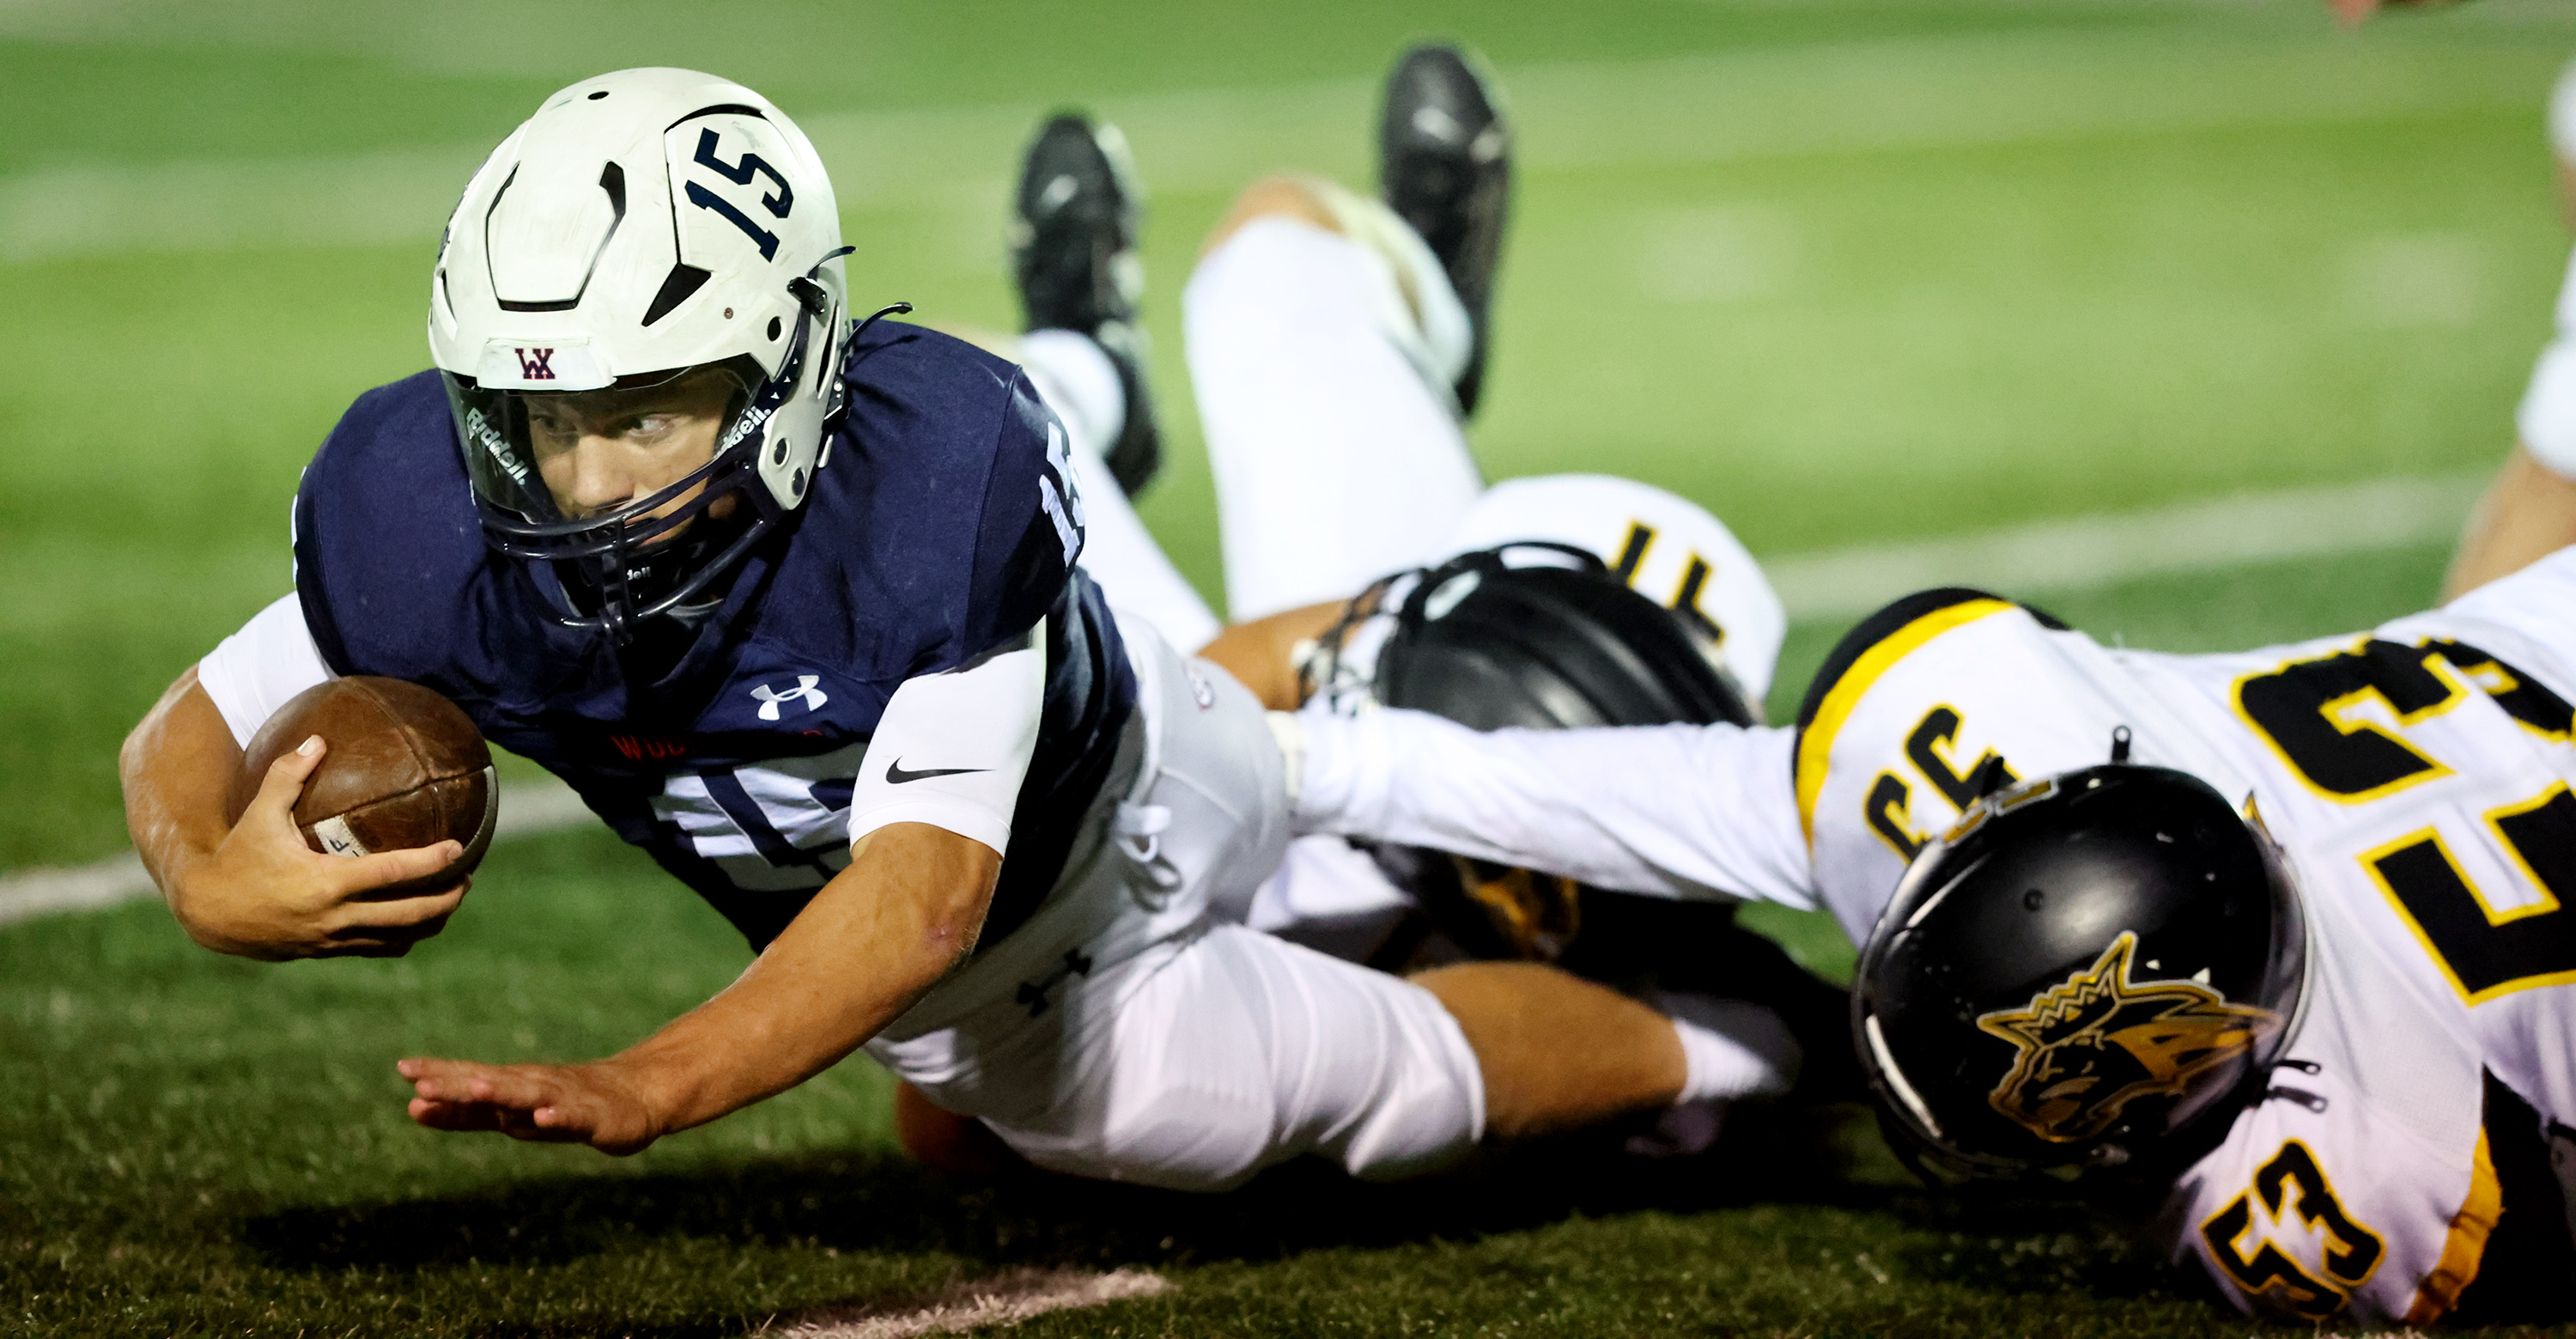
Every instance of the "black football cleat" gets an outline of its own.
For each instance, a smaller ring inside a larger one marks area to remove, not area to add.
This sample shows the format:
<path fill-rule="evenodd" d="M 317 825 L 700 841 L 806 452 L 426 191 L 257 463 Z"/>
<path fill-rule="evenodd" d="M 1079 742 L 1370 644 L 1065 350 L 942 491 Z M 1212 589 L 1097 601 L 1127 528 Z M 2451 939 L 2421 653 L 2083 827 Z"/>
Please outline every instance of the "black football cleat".
<path fill-rule="evenodd" d="M 1472 356 L 1455 389 L 1462 413 L 1474 412 L 1490 341 L 1488 314 L 1510 195 L 1510 130 L 1492 90 L 1464 50 L 1447 43 L 1426 43 L 1407 50 L 1388 75 L 1380 127 L 1380 190 L 1385 203 L 1416 232 L 1438 258 L 1472 323 Z"/>
<path fill-rule="evenodd" d="M 1024 330 L 1071 329 L 1093 338 L 1115 366 L 1126 401 L 1124 427 L 1104 455 L 1110 472 L 1128 496 L 1140 492 L 1160 468 L 1160 443 L 1143 361 L 1147 344 L 1137 316 L 1144 275 L 1136 249 L 1144 201 L 1124 139 L 1113 125 L 1096 124 L 1079 112 L 1061 112 L 1046 122 L 1026 151 L 1010 229 L 1012 262 L 1025 314 Z"/>

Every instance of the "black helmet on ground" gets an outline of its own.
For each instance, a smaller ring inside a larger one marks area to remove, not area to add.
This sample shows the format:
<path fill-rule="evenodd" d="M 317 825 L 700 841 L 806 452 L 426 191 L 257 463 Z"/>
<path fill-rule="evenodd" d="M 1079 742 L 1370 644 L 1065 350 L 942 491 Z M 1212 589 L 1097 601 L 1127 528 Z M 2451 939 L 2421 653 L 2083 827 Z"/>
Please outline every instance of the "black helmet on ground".
<path fill-rule="evenodd" d="M 2250 809 L 2242 814 L 2206 782 L 2176 770 L 2118 762 L 2023 782 L 1976 801 L 1951 830 L 1916 856 L 1862 953 L 1852 993 L 1853 1036 L 1892 1147 L 1929 1181 L 2163 1165 L 2211 1147 L 2263 1083 L 2294 1030 L 2305 987 L 2306 935 L 2297 890 L 2281 854 Z"/>
<path fill-rule="evenodd" d="M 1369 695 L 1384 705 L 1426 710 L 1477 729 L 1756 723 L 1757 714 L 1725 666 L 1721 632 L 1694 611 L 1675 611 L 1633 590 L 1588 550 L 1534 541 L 1464 554 L 1419 575 L 1393 609 L 1394 624 L 1379 649 Z M 1786 1021 L 1805 1054 L 1799 1091 L 1814 1100 L 1856 1100 L 1862 1086 L 1843 1033 L 1849 1009 L 1843 991 L 1807 973 L 1767 938 L 1736 925 L 1734 905 L 1620 893 L 1427 848 L 1381 846 L 1375 853 L 1380 867 L 1412 896 L 1434 928 L 1472 958 L 1538 960 L 1625 991 L 1678 990 L 1749 1000 L 1772 1008 Z M 1365 595 L 1345 620 L 1353 623 L 1377 606 Z M 1338 648 L 1342 629 L 1321 642 Z"/>
<path fill-rule="evenodd" d="M 1525 543 L 1463 554 L 1422 574 L 1395 612 L 1396 625 L 1377 659 L 1374 696 L 1385 705 L 1425 709 L 1478 729 L 1728 722 L 1751 725 L 1755 714 L 1725 669 L 1716 636 L 1628 587 L 1589 551 L 1552 543 Z"/>
<path fill-rule="evenodd" d="M 1462 554 L 1426 571 L 1402 574 L 1356 599 L 1322 646 L 1338 649 L 1349 626 L 1377 611 L 1387 591 L 1402 589 L 1376 660 L 1368 695 L 1383 705 L 1425 710 L 1479 730 L 1754 721 L 1754 713 L 1726 671 L 1717 632 L 1632 590 L 1589 551 L 1550 542 L 1526 542 Z M 1462 950 L 1476 958 L 1562 961 L 1581 930 L 1583 903 L 1609 896 L 1563 879 L 1423 848 L 1383 847 L 1376 852 L 1380 866 Z M 1728 910 L 1714 905 L 1678 913 L 1727 920 Z M 1334 683 L 1342 671 L 1328 662 L 1320 681 Z"/>

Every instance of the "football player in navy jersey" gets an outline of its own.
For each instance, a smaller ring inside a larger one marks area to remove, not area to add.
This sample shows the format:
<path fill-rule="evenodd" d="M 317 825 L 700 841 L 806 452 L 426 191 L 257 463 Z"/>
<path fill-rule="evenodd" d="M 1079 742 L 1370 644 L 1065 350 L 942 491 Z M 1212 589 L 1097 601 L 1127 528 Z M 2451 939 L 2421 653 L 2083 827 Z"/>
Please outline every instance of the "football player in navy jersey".
<path fill-rule="evenodd" d="M 1053 379 L 1107 384 L 1079 442 L 1023 369 L 926 329 L 849 313 L 832 188 L 805 137 L 757 93 L 707 75 L 653 68 L 587 79 L 553 96 L 483 164 L 452 216 L 430 284 L 431 371 L 362 395 L 307 468 L 294 508 L 297 586 L 181 678 L 130 738 L 123 761 L 133 836 L 182 925 L 209 948 L 262 958 L 401 953 L 443 925 L 465 888 L 377 897 L 394 883 L 436 884 L 452 846 L 342 858 L 306 851 L 288 815 L 320 741 L 280 760 L 237 825 L 218 806 L 243 741 L 288 697 L 335 674 L 390 674 L 454 699 L 493 742 L 539 761 L 742 930 L 760 957 L 727 991 L 616 1058 L 567 1066 L 405 1060 L 419 1123 L 630 1151 L 799 1083 L 861 1046 L 944 1108 L 981 1117 L 1023 1156 L 1052 1169 L 1186 1188 L 1222 1188 L 1284 1158 L 1318 1152 L 1367 1177 L 1441 1167 L 1485 1136 L 1545 1133 L 1706 1093 L 1692 1032 L 1621 996 L 1545 969 L 1489 963 L 1404 982 L 1252 932 L 1211 912 L 1247 900 L 1287 843 L 1285 762 L 1256 699 L 1219 668 L 1178 655 L 1147 620 L 1117 616 L 1085 571 L 1084 472 L 1150 473 L 1152 444 L 1120 269 L 1133 218 L 1117 206 L 1114 142 L 1079 122 L 1031 155 L 1040 199 L 1113 207 L 1022 211 L 1022 286 L 1058 352 Z M 1454 203 L 1465 209 L 1495 166 L 1459 144 Z"/>

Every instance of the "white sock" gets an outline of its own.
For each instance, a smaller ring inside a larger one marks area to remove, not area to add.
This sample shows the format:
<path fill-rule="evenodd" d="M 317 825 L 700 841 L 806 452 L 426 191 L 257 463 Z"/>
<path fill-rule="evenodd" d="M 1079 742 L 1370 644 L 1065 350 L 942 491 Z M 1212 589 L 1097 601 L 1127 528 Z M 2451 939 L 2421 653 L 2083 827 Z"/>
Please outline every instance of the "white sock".
<path fill-rule="evenodd" d="M 1017 359 L 1050 409 L 1062 420 L 1075 447 L 1096 457 L 1103 455 L 1123 430 L 1126 407 L 1119 377 L 1107 354 L 1089 337 L 1073 330 L 1040 329 L 1019 337 Z"/>
<path fill-rule="evenodd" d="M 1747 1002 L 1676 992 L 1656 992 L 1649 1002 L 1669 1018 L 1685 1052 L 1687 1075 L 1676 1104 L 1776 1096 L 1786 1093 L 1795 1081 L 1801 1058 L 1800 1048 L 1784 1023 L 1772 1009 Z"/>

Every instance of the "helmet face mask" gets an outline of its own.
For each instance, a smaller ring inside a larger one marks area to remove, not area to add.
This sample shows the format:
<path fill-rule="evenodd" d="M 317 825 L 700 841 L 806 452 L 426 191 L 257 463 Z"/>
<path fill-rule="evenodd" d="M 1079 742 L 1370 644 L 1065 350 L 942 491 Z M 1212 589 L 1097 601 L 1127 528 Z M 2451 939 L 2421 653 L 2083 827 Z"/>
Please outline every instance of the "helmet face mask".
<path fill-rule="evenodd" d="M 718 366 L 622 380 L 621 384 L 593 392 L 537 392 L 483 389 L 469 378 L 446 376 L 451 408 L 463 434 L 468 468 L 478 501 L 531 527 L 598 526 L 621 520 L 630 526 L 672 508 L 664 494 L 684 479 L 704 477 L 749 398 L 737 368 Z M 585 484 L 592 489 L 623 483 L 623 496 L 587 506 L 576 497 Z"/>
<path fill-rule="evenodd" d="M 487 540 L 498 553 L 522 561 L 559 622 L 629 640 L 638 621 L 699 602 L 805 499 L 842 402 L 838 363 L 849 342 L 837 207 L 819 159 L 796 125 L 749 88 L 694 71 L 638 68 L 587 79 L 555 94 L 483 164 L 452 215 L 432 280 L 429 331 Z M 549 488 L 536 422 L 587 394 L 643 392 L 720 368 L 737 383 L 706 455 L 678 471 L 656 464 L 636 471 L 634 495 L 588 511 Z"/>
<path fill-rule="evenodd" d="M 1919 852 L 1864 950 L 1854 988 L 1854 1036 L 1893 1142 L 1919 1169 L 1954 1178 L 2068 1175 L 2141 1163 L 2160 1166 L 2222 1133 L 2294 1034 L 2306 970 L 2304 918 L 2288 864 L 2264 831 L 2197 779 L 2167 769 L 2116 764 L 2031 780 L 1975 803 L 1952 830 Z"/>
<path fill-rule="evenodd" d="M 776 407 L 752 404 L 745 378 L 759 369 L 739 361 L 626 379 L 607 389 L 583 392 L 490 391 L 451 373 L 445 379 L 488 543 L 505 556 L 554 564 L 555 581 L 539 583 L 571 619 L 594 619 L 611 633 L 697 599 L 747 551 L 749 541 L 787 514 L 761 486 L 755 466 L 761 427 Z M 622 455 L 613 469 L 642 494 L 588 509 L 570 497 L 584 453 Z M 677 412 L 684 422 L 655 441 L 651 425 L 635 423 L 654 409 Z"/>

